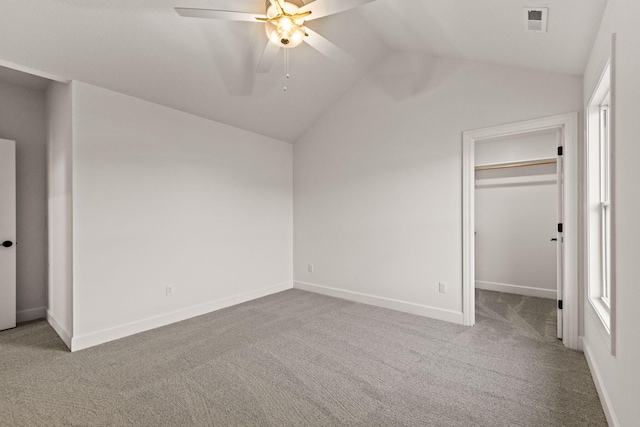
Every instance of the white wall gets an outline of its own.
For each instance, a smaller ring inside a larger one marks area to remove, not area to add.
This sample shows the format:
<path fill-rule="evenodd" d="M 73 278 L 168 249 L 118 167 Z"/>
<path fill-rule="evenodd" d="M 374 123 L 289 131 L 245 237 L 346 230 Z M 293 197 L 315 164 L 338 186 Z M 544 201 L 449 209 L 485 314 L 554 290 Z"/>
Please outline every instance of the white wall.
<path fill-rule="evenodd" d="M 462 323 L 462 182 L 462 131 L 581 110 L 582 103 L 582 81 L 580 77 L 438 58 L 410 61 L 403 54 L 389 56 L 355 87 L 294 145 L 294 277 L 296 286 L 379 304 Z M 438 293 L 438 282 L 448 282 L 448 294 Z M 307 272 L 307 264 L 314 264 L 314 273 Z"/>
<path fill-rule="evenodd" d="M 615 126 L 615 190 L 616 248 L 617 256 L 615 268 L 617 277 L 616 288 L 616 355 L 612 356 L 607 348 L 585 301 L 586 309 L 584 339 L 584 347 L 612 425 L 623 426 L 639 425 L 640 419 L 640 407 L 638 403 L 638 385 L 640 381 L 640 335 L 637 328 L 637 316 L 640 299 L 638 248 L 640 237 L 640 227 L 637 214 L 640 210 L 640 174 L 637 163 L 640 158 L 640 146 L 637 139 L 640 134 L 640 122 L 637 115 L 640 110 L 640 58 L 638 54 L 638 42 L 640 38 L 640 28 L 632 17 L 640 16 L 640 3 L 635 0 L 610 0 L 585 73 L 584 82 L 584 95 L 585 105 L 589 101 L 610 54 L 611 34 L 617 32 L 617 62 L 615 81 L 617 98 L 614 102 Z"/>
<path fill-rule="evenodd" d="M 16 206 L 17 212 L 16 237 L 17 265 L 16 302 L 18 322 L 44 317 L 47 303 L 46 285 L 47 281 L 46 269 L 46 140 L 45 95 L 42 91 L 25 88 L 0 81 L 0 138 L 16 140 Z"/>
<path fill-rule="evenodd" d="M 73 310 L 72 217 L 72 139 L 72 94 L 70 85 L 54 82 L 49 85 L 46 95 L 48 152 L 47 159 L 48 178 L 47 187 L 48 211 L 48 308 L 47 315 L 48 321 L 70 349 L 73 332 Z"/>
<path fill-rule="evenodd" d="M 475 207 L 475 245 L 476 288 L 555 299 L 557 290 L 557 244 L 550 239 L 555 238 L 558 219 L 558 195 L 555 164 L 507 169 L 476 171 Z M 558 143 L 558 136 L 556 131 L 541 133 L 526 134 L 504 139 L 482 141 L 476 144 L 475 151 L 476 164 L 485 164 L 523 161 L 554 157 Z"/>
<path fill-rule="evenodd" d="M 73 82 L 74 135 L 73 150 L 73 205 L 74 333 L 72 349 L 78 349 L 292 287 L 292 148 L 289 144 L 86 84 Z M 165 296 L 166 285 L 174 285 L 174 296 Z"/>

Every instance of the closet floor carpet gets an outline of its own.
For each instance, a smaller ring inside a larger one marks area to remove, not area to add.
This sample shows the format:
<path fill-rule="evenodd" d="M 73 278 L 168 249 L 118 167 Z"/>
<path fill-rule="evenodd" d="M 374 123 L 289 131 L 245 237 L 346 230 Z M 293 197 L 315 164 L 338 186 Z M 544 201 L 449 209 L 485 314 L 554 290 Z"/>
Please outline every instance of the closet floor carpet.
<path fill-rule="evenodd" d="M 296 290 L 288 291 L 71 354 L 45 321 L 34 321 L 0 333 L 0 426 L 54 426 L 58 425 L 115 426 L 451 426 L 606 426 L 604 414 L 583 354 L 566 349 L 555 337 L 555 301 L 477 290 L 477 326 L 467 327 Z"/>

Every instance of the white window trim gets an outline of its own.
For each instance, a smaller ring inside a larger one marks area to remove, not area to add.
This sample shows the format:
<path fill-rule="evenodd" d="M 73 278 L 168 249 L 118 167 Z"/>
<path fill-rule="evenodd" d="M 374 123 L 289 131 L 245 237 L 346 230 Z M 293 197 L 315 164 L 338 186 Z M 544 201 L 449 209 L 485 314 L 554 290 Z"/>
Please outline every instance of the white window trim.
<path fill-rule="evenodd" d="M 599 160 L 601 153 L 601 135 L 602 105 L 610 95 L 609 109 L 608 132 L 610 155 L 609 167 L 614 171 L 614 121 L 615 109 L 614 102 L 615 96 L 612 77 L 613 69 L 613 61 L 609 61 L 606 65 L 601 77 L 587 106 L 586 112 L 585 195 L 586 271 L 585 277 L 588 305 L 588 310 L 612 355 L 615 355 L 615 237 L 614 217 L 615 219 L 613 172 L 610 176 L 610 184 L 611 194 L 604 198 L 594 195 L 596 185 L 599 194 L 603 189 L 600 174 L 602 163 L 598 161 L 598 175 L 597 179 L 592 175 L 595 164 L 592 156 L 597 155 Z M 609 219 L 611 223 L 609 230 L 610 236 L 609 260 L 608 265 L 610 270 L 607 274 L 601 266 L 602 257 L 605 252 L 604 226 L 603 222 L 605 209 L 609 209 Z M 603 289 L 606 274 L 609 278 L 609 298 L 605 297 Z M 594 222 L 598 222 L 598 227 L 594 226 Z"/>

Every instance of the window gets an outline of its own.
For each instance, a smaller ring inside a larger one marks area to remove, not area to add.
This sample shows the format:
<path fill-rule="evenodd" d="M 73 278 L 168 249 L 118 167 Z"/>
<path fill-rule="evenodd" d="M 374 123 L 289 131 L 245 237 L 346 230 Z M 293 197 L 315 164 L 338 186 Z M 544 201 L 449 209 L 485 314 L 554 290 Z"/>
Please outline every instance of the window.
<path fill-rule="evenodd" d="M 611 163 L 610 134 L 610 90 L 606 95 L 600 106 L 600 135 L 599 139 L 600 149 L 600 203 L 601 241 L 600 263 L 602 272 L 601 287 L 601 298 L 606 307 L 610 308 L 611 274 Z"/>
<path fill-rule="evenodd" d="M 614 238 L 613 229 L 614 225 L 613 146 L 612 118 L 614 112 L 612 102 L 610 65 L 607 65 L 600 81 L 589 103 L 587 111 L 586 194 L 586 216 L 588 261 L 587 274 L 588 296 L 592 313 L 607 343 L 611 348 L 611 336 L 614 299 Z"/>

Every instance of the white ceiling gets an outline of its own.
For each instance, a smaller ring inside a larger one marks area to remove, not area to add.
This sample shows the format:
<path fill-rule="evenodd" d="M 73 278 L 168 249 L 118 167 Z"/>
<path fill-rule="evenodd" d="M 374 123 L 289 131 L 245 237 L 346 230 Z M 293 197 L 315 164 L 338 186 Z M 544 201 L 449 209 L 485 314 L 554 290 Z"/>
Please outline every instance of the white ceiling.
<path fill-rule="evenodd" d="M 76 79 L 279 139 L 294 142 L 359 79 L 386 55 L 395 51 L 414 52 L 581 75 L 607 0 L 380 0 L 343 13 L 309 22 L 308 26 L 342 48 L 357 60 L 352 66 L 344 69 L 305 44 L 290 51 L 290 81 L 285 80 L 281 58 L 269 74 L 259 75 L 253 72 L 267 39 L 260 24 L 182 18 L 174 12 L 173 7 L 220 8 L 260 10 L 264 0 L 2 0 L 0 19 L 0 62 L 17 64 L 68 79 Z M 525 7 L 549 7 L 549 34 L 524 33 L 521 10 Z"/>
<path fill-rule="evenodd" d="M 607 0 L 379 0 L 368 6 L 361 8 L 361 13 L 392 50 L 416 52 L 555 72 L 582 75 L 599 26 Z M 539 7 L 548 7 L 548 33 L 533 33 L 524 31 L 523 12 L 524 7 L 530 8 Z"/>

